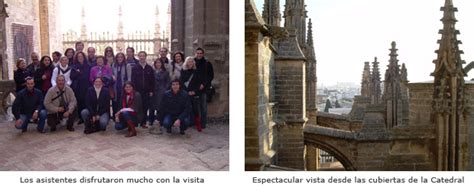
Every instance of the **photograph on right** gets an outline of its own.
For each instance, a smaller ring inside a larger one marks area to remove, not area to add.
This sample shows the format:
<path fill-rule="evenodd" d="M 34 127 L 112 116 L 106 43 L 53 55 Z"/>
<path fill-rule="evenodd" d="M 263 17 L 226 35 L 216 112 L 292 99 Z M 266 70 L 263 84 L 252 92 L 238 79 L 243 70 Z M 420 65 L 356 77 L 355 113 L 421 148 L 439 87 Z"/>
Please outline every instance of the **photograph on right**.
<path fill-rule="evenodd" d="M 314 1 L 294 0 L 245 0 L 245 171 L 465 171 L 474 170 L 474 76 L 470 71 L 474 66 L 474 29 L 468 25 L 474 17 L 473 2 L 446 0 L 427 1 L 391 0 L 380 1 L 318 0 Z"/>

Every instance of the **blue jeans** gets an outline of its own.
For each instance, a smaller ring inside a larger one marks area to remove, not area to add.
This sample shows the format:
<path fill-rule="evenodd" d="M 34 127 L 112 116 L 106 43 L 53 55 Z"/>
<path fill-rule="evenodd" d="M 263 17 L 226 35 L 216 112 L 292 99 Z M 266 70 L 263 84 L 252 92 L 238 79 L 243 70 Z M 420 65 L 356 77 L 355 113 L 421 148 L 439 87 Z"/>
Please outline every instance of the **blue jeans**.
<path fill-rule="evenodd" d="M 204 91 L 203 93 L 199 95 L 200 101 L 201 120 L 201 124 L 202 128 L 206 128 L 207 122 L 207 95 Z"/>
<path fill-rule="evenodd" d="M 42 109 L 38 114 L 38 124 L 37 129 L 42 130 L 44 130 L 45 123 L 47 115 L 47 113 L 45 109 Z M 21 126 L 14 126 L 18 129 L 27 129 L 29 121 L 32 117 L 32 115 L 20 114 L 20 118 L 19 118 L 22 122 Z"/>
<path fill-rule="evenodd" d="M 115 129 L 117 130 L 121 130 L 127 128 L 127 122 L 132 121 L 135 125 L 136 127 L 138 124 L 138 120 L 137 116 L 132 115 L 130 111 L 124 111 L 119 114 L 119 121 L 115 123 Z"/>
<path fill-rule="evenodd" d="M 91 117 L 94 115 L 91 115 L 89 110 L 88 109 L 84 109 L 81 111 L 81 115 L 84 120 L 85 128 L 87 129 L 91 129 L 92 123 L 93 125 Z M 100 115 L 99 121 L 99 125 L 100 129 L 106 129 L 107 126 L 109 121 L 109 114 L 107 113 L 102 113 L 104 114 Z"/>
<path fill-rule="evenodd" d="M 161 124 L 162 124 L 162 126 L 169 130 L 171 130 L 171 128 L 176 120 L 178 119 L 178 117 L 169 115 L 165 115 Z M 185 119 L 180 121 L 180 130 L 183 131 L 187 129 L 187 128 L 190 124 L 190 119 L 188 118 Z"/>

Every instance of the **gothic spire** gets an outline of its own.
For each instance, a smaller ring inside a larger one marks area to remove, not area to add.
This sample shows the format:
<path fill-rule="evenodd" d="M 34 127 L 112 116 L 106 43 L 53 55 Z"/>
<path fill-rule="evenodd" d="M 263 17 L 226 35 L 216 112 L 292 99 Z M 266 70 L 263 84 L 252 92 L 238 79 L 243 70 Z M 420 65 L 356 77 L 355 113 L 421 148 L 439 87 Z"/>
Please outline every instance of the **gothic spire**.
<path fill-rule="evenodd" d="M 389 57 L 390 55 L 390 57 L 385 76 L 385 81 L 393 81 L 398 79 L 400 74 L 400 68 L 398 64 L 398 58 L 397 60 L 398 55 L 397 53 L 398 49 L 396 47 L 396 42 L 394 41 L 392 41 L 391 46 Z"/>
<path fill-rule="evenodd" d="M 378 67 L 379 62 L 377 61 L 377 57 L 374 57 L 374 61 L 371 63 L 373 64 L 372 67 L 372 72 L 371 77 L 372 81 L 379 81 L 379 83 L 381 79 L 380 75 L 379 66 Z"/>
<path fill-rule="evenodd" d="M 265 0 L 263 9 L 262 16 L 267 24 L 271 26 L 280 26 L 281 17 L 280 10 L 280 5 L 279 0 Z"/>
<path fill-rule="evenodd" d="M 440 40 L 438 40 L 439 48 L 436 52 L 438 57 L 433 61 L 435 65 L 435 71 L 430 75 L 434 76 L 434 84 L 433 101 L 432 105 L 435 121 L 437 124 L 438 138 L 438 156 L 437 160 L 438 170 L 461 170 L 463 167 L 459 165 L 465 160 L 462 158 L 463 142 L 466 142 L 460 138 L 462 133 L 462 119 L 466 117 L 465 104 L 465 85 L 464 78 L 466 74 L 461 66 L 465 63 L 460 56 L 464 52 L 458 48 L 461 43 L 457 38 L 459 32 L 455 27 L 456 21 L 455 13 L 458 9 L 453 6 L 452 0 L 445 0 L 445 5 L 441 9 L 443 16 L 441 20 L 443 24 L 443 29 L 438 32 L 442 35 Z"/>
<path fill-rule="evenodd" d="M 307 42 L 308 46 L 313 46 L 313 40 L 312 29 L 312 25 L 311 18 L 309 18 L 308 27 L 308 35 Z"/>
<path fill-rule="evenodd" d="M 404 62 L 402 65 L 402 66 L 400 74 L 401 80 L 403 82 L 408 82 L 407 75 L 407 70 Z"/>
<path fill-rule="evenodd" d="M 80 39 L 83 41 L 87 39 L 87 31 L 85 23 L 85 13 L 84 6 L 82 6 L 81 15 L 81 32 Z"/>
<path fill-rule="evenodd" d="M 455 29 L 455 25 L 457 21 L 455 14 L 458 10 L 453 4 L 452 0 L 445 0 L 445 5 L 440 10 L 444 12 L 441 20 L 443 24 L 443 28 L 439 32 L 442 36 L 440 40 L 438 40 L 439 46 L 439 50 L 435 51 L 438 55 L 434 62 L 436 66 L 435 71 L 431 74 L 435 77 L 438 72 L 445 70 L 448 71 L 451 75 L 458 74 L 462 76 L 466 76 L 465 72 L 463 71 L 462 66 L 466 62 L 462 60 L 461 55 L 463 51 L 459 49 L 459 44 L 463 43 L 457 39 L 457 35 L 460 34 L 458 30 Z"/>
<path fill-rule="evenodd" d="M 315 54 L 313 38 L 312 23 L 311 19 L 310 17 L 308 24 L 308 35 L 306 51 L 305 55 L 310 63 L 316 63 L 316 58 Z"/>
<path fill-rule="evenodd" d="M 371 80 L 370 69 L 370 64 L 369 62 L 365 62 L 364 69 L 362 74 L 361 87 L 361 96 L 368 97 L 370 97 L 370 84 Z"/>
<path fill-rule="evenodd" d="M 371 100 L 371 104 L 380 104 L 381 102 L 381 78 L 378 64 L 377 57 L 374 57 L 374 62 L 372 62 L 373 66 L 372 67 L 371 81 L 370 86 Z"/>
<path fill-rule="evenodd" d="M 122 14 L 123 16 L 122 11 L 122 6 L 120 5 L 119 4 L 118 17 L 119 15 L 118 24 L 117 38 L 119 39 L 123 39 L 123 27 Z"/>
<path fill-rule="evenodd" d="M 155 16 L 155 38 L 161 38 L 161 30 L 159 10 L 158 4 L 156 7 Z"/>
<path fill-rule="evenodd" d="M 317 83 L 316 64 L 317 62 L 313 43 L 312 32 L 312 23 L 310 18 L 308 25 L 308 40 L 307 45 L 305 51 L 306 61 L 307 61 L 306 65 L 306 69 L 307 73 L 306 72 L 307 80 L 306 78 L 307 90 L 307 108 L 310 109 L 316 109 L 316 95 Z"/>
<path fill-rule="evenodd" d="M 8 12 L 7 14 L 6 8 L 8 7 L 8 3 L 7 5 L 4 1 L 0 1 L 0 8 L 1 6 L 0 13 L 0 17 L 5 17 L 3 18 L 9 17 Z"/>
<path fill-rule="evenodd" d="M 304 2 L 304 0 L 286 0 L 284 13 L 285 23 L 284 27 L 287 28 L 295 28 L 297 31 L 297 37 L 300 47 L 304 47 L 306 44 L 306 22 L 307 12 L 305 8 L 306 6 Z"/>

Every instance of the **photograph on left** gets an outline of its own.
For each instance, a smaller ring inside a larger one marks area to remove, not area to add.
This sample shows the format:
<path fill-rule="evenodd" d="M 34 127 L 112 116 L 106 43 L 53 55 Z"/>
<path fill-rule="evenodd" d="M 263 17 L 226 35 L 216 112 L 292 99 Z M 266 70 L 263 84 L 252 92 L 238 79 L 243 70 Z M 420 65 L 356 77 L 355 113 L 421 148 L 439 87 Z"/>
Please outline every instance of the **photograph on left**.
<path fill-rule="evenodd" d="M 0 171 L 229 171 L 229 0 L 204 0 L 200 1 L 174 0 L 151 1 L 147 0 L 93 1 L 39 0 L 28 1 L 0 0 L 0 148 Z"/>

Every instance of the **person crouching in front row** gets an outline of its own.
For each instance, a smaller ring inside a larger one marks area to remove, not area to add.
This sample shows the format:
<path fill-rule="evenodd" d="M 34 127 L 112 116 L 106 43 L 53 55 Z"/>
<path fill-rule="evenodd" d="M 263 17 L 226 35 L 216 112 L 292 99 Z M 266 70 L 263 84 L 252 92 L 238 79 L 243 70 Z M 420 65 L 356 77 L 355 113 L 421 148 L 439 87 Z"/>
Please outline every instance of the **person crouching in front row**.
<path fill-rule="evenodd" d="M 46 110 L 43 109 L 43 96 L 42 92 L 34 87 L 35 83 L 33 77 L 26 77 L 26 88 L 18 92 L 12 106 L 12 113 L 14 114 L 16 121 L 14 126 L 18 129 L 22 129 L 22 132 L 26 132 L 30 118 L 34 120 L 38 119 L 37 131 L 44 134 L 44 128 L 46 117 Z"/>
<path fill-rule="evenodd" d="M 73 91 L 70 87 L 66 85 L 66 81 L 65 76 L 61 74 L 56 77 L 56 85 L 49 89 L 45 96 L 44 105 L 48 113 L 47 118 L 47 124 L 51 127 L 51 131 L 56 131 L 56 125 L 60 123 L 63 119 L 67 119 L 66 128 L 70 131 L 74 131 L 73 124 L 75 116 L 75 110 L 77 102 Z"/>
<path fill-rule="evenodd" d="M 143 116 L 142 98 L 139 92 L 135 91 L 133 83 L 128 81 L 124 84 L 121 102 L 121 108 L 115 115 L 115 121 L 116 119 L 115 127 L 118 131 L 128 127 L 128 134 L 124 137 L 132 137 L 137 135 L 136 126 L 142 121 L 144 114 Z"/>
<path fill-rule="evenodd" d="M 101 77 L 96 77 L 93 81 L 93 87 L 89 88 L 86 94 L 85 103 L 86 108 L 81 111 L 81 115 L 84 120 L 85 128 L 84 133 L 87 134 L 93 133 L 99 131 L 105 131 L 109 120 L 110 116 L 109 117 L 110 96 L 107 88 L 103 87 L 103 81 Z M 98 126 L 95 124 L 98 123 Z"/>
<path fill-rule="evenodd" d="M 180 127 L 180 134 L 184 135 L 187 128 L 190 124 L 191 103 L 188 95 L 185 91 L 181 89 L 180 80 L 176 79 L 171 82 L 171 90 L 166 91 L 162 98 L 160 105 L 158 117 L 158 123 L 163 125 L 167 130 L 168 133 L 171 133 L 171 127 Z"/>

